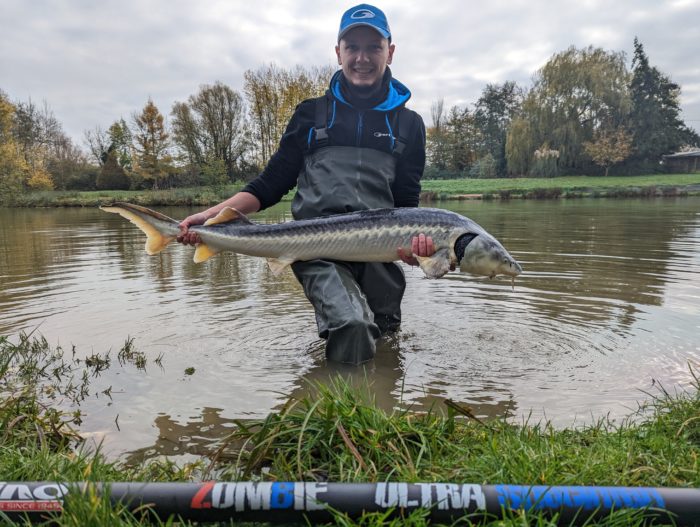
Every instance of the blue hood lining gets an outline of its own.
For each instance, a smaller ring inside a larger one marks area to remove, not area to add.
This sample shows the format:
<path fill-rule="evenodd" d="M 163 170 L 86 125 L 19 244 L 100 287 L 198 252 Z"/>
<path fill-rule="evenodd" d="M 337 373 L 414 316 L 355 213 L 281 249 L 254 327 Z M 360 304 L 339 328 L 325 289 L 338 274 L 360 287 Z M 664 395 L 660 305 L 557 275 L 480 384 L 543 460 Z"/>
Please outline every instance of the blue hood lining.
<path fill-rule="evenodd" d="M 385 100 L 371 109 L 384 112 L 392 110 L 401 106 L 407 102 L 411 98 L 411 93 L 409 89 L 399 81 L 392 77 L 389 82 L 388 94 Z M 330 90 L 334 98 L 342 103 L 352 107 L 352 105 L 343 97 L 340 86 L 340 77 L 342 74 L 342 70 L 338 70 L 333 76 L 330 82 Z"/>

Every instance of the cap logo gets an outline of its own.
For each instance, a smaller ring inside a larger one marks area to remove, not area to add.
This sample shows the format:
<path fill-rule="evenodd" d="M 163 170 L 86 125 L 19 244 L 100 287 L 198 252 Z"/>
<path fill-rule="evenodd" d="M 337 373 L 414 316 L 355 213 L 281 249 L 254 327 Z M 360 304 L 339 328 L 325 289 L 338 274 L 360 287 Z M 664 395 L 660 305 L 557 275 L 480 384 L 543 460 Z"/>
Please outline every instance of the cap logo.
<path fill-rule="evenodd" d="M 353 19 L 363 19 L 374 18 L 375 14 L 371 11 L 367 9 L 359 9 L 351 14 L 350 18 Z"/>

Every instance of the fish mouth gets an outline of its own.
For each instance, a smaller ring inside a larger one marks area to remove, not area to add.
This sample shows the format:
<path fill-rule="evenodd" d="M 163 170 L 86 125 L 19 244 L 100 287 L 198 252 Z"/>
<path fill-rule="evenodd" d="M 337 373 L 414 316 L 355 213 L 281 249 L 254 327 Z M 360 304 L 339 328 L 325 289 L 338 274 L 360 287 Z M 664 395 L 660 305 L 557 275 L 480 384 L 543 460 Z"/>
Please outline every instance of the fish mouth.
<path fill-rule="evenodd" d="M 502 274 L 506 275 L 512 278 L 515 278 L 522 274 L 522 270 L 518 270 L 520 271 L 503 271 Z"/>
<path fill-rule="evenodd" d="M 507 275 L 513 278 L 517 277 L 523 272 L 522 268 L 520 264 L 514 260 L 510 260 L 509 265 L 510 269 L 503 270 L 503 274 Z"/>

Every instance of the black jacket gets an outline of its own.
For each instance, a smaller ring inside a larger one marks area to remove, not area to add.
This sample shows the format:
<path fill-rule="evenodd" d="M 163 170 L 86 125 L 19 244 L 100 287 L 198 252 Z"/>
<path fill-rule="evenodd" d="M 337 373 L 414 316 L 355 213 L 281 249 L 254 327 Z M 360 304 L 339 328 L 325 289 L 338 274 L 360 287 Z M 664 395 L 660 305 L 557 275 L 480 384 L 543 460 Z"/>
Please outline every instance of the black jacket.
<path fill-rule="evenodd" d="M 352 104 L 343 85 L 342 70 L 335 73 L 326 94 L 328 105 L 327 126 L 328 142 L 317 143 L 315 129 L 316 99 L 308 99 L 298 105 L 280 142 L 278 150 L 271 158 L 261 175 L 246 185 L 243 190 L 252 193 L 260 200 L 262 209 L 274 205 L 296 185 L 298 176 L 303 167 L 303 157 L 319 146 L 354 146 L 379 150 L 392 153 L 398 139 L 398 119 L 408 119 L 412 121 L 403 129 L 407 130 L 406 147 L 398 158 L 395 179 L 392 189 L 395 207 L 413 207 L 418 205 L 421 179 L 425 163 L 425 127 L 419 114 L 405 108 L 405 103 L 410 97 L 410 92 L 402 83 L 392 78 L 388 67 L 384 80 L 384 92 L 379 104 L 367 109 L 361 109 Z"/>

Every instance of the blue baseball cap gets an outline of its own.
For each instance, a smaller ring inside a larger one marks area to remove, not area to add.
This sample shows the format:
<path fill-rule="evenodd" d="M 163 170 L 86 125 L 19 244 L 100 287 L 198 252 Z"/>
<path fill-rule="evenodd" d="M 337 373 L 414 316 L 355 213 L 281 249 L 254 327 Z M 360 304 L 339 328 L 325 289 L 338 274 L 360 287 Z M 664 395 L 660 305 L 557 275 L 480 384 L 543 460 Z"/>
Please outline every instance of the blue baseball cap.
<path fill-rule="evenodd" d="M 367 4 L 360 4 L 347 10 L 342 16 L 338 36 L 338 43 L 345 33 L 351 29 L 358 26 L 367 26 L 376 30 L 383 37 L 391 40 L 391 33 L 387 19 L 384 13 L 377 7 Z"/>

